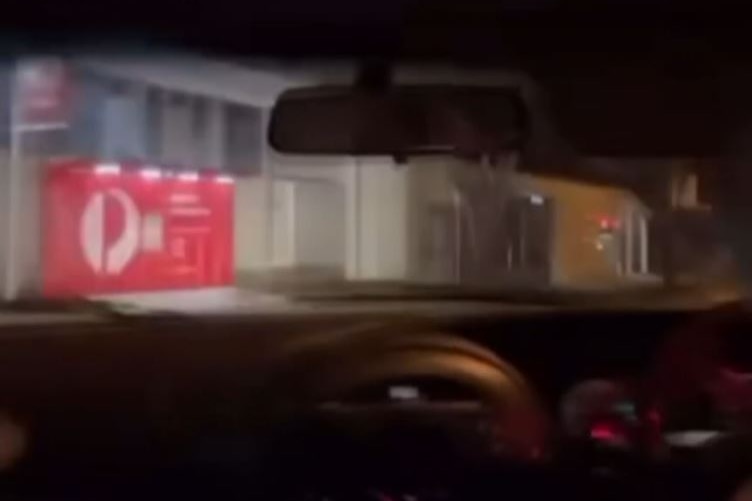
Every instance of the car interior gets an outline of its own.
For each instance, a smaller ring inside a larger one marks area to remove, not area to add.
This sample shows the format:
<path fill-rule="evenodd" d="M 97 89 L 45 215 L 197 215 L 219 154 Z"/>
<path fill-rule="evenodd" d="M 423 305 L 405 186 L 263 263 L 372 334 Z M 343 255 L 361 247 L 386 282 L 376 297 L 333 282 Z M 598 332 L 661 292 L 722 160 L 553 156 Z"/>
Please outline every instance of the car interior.
<path fill-rule="evenodd" d="M 752 476 L 752 322 L 743 293 L 709 301 L 707 288 L 677 288 L 666 270 L 663 282 L 654 292 L 592 291 L 564 293 L 537 290 L 435 289 L 398 288 L 397 295 L 376 290 L 291 294 L 307 308 L 297 311 L 185 315 L 164 310 L 138 315 L 95 301 L 12 301 L 0 315 L 0 490 L 8 500 L 214 499 L 468 501 L 474 499 L 646 500 L 651 499 L 742 500 Z M 399 166 L 418 156 L 448 155 L 491 163 L 510 149 L 520 152 L 522 170 L 631 189 L 657 213 L 666 209 L 665 170 L 610 169 L 580 158 L 698 158 L 712 166 L 699 174 L 737 261 L 742 292 L 751 279 L 745 254 L 752 250 L 744 148 L 752 80 L 747 51 L 732 7 L 709 11 L 707 3 L 637 2 L 515 2 L 366 2 L 362 9 L 332 1 L 295 4 L 286 0 L 263 6 L 200 2 L 181 18 L 176 5 L 161 1 L 168 13 L 144 23 L 151 7 L 137 1 L 124 19 L 99 6 L 76 17 L 59 5 L 32 24 L 9 25 L 10 50 L 87 50 L 92 43 L 138 57 L 160 57 L 151 41 L 194 48 L 236 60 L 264 56 L 294 65 L 313 60 L 347 61 L 358 69 L 354 79 L 291 89 L 277 97 L 265 135 L 275 151 L 293 155 L 383 155 Z M 401 81 L 398 66 L 404 62 L 521 71 L 529 85 Z M 49 17 L 65 28 L 61 32 L 39 20 Z"/>

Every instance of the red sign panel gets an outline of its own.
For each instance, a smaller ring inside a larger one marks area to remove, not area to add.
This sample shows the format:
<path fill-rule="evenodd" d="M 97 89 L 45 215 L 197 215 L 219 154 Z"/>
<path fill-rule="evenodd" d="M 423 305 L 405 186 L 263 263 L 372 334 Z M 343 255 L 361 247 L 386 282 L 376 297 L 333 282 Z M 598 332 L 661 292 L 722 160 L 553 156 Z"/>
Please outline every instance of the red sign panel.
<path fill-rule="evenodd" d="M 17 87 L 14 104 L 18 107 L 16 127 L 27 127 L 57 125 L 65 125 L 69 117 L 70 95 L 70 80 L 69 70 L 61 60 L 50 58 L 25 60 L 18 64 L 16 72 L 16 83 Z"/>
<path fill-rule="evenodd" d="M 64 165 L 58 164 L 47 169 L 44 198 L 43 288 L 46 295 L 55 296 L 187 288 L 230 285 L 233 281 L 233 205 L 234 187 L 231 179 L 217 174 L 173 173 L 137 165 L 99 164 L 88 162 L 72 162 Z"/>

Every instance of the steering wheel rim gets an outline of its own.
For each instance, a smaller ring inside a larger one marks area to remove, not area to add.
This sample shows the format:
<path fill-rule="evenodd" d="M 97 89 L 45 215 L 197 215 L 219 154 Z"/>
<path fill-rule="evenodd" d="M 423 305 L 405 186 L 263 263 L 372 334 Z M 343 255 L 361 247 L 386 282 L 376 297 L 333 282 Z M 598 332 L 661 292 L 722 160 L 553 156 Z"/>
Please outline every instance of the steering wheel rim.
<path fill-rule="evenodd" d="M 296 373 L 297 386 L 295 392 L 298 405 L 289 412 L 296 430 L 304 429 L 300 434 L 290 433 L 284 445 L 293 449 L 318 447 L 325 452 L 328 461 L 336 452 L 336 440 L 322 441 L 316 446 L 301 446 L 308 441 L 306 426 L 311 426 L 315 436 L 322 422 L 326 425 L 334 422 L 330 418 L 346 406 L 345 398 L 351 391 L 371 384 L 433 376 L 450 380 L 476 392 L 483 406 L 477 413 L 491 416 L 492 421 L 499 420 L 499 430 L 507 430 L 507 434 L 493 435 L 504 442 L 503 458 L 513 462 L 539 460 L 545 457 L 548 423 L 535 395 L 524 377 L 515 368 L 484 348 L 466 340 L 449 335 L 429 332 L 403 333 L 385 333 L 381 331 L 372 335 L 353 336 L 340 345 L 323 351 L 319 357 L 308 357 L 307 371 Z M 421 420 L 421 406 L 407 402 L 394 402 L 396 414 L 410 424 Z M 359 417 L 355 415 L 352 422 L 344 425 L 341 420 L 325 431 L 337 432 L 333 428 L 349 430 Z M 376 427 L 388 428 L 390 421 L 383 419 L 383 412 L 376 421 Z M 350 457 L 344 462 L 347 468 L 354 468 L 358 458 Z M 424 455 L 429 458 L 452 452 L 447 451 Z M 462 469 L 462 461 L 456 461 L 455 466 L 458 475 Z M 344 437 L 345 442 L 359 439 Z M 446 458 L 449 463 L 458 458 Z M 373 441 L 383 440 L 374 435 Z M 386 438 L 390 430 L 383 430 Z"/>

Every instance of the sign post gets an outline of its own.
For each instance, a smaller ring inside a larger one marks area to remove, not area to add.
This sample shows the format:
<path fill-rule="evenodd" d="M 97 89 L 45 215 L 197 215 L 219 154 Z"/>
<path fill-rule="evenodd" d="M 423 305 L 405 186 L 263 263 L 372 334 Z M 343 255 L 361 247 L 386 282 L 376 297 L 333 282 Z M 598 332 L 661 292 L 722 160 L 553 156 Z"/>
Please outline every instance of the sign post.
<path fill-rule="evenodd" d="M 19 230 L 23 227 L 22 216 L 26 212 L 22 206 L 25 197 L 22 191 L 27 188 L 28 183 L 24 183 L 25 170 L 24 165 L 24 141 L 26 134 L 66 128 L 69 114 L 69 81 L 67 68 L 61 59 L 51 58 L 41 58 L 17 61 L 11 70 L 10 105 L 10 137 L 7 194 L 6 274 L 3 293 L 5 300 L 16 299 L 22 286 L 23 276 L 20 258 L 21 241 L 24 237 Z M 39 190 L 39 185 L 31 188 Z"/>

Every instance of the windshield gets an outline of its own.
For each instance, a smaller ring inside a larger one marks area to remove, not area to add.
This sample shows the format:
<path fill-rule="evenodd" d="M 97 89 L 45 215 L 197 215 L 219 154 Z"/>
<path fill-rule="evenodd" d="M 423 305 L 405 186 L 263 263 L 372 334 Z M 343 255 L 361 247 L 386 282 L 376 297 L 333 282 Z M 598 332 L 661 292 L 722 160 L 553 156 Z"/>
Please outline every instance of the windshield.
<path fill-rule="evenodd" d="M 716 231 L 711 208 L 704 200 L 696 158 L 651 159 L 583 158 L 604 172 L 649 173 L 630 184 L 558 175 L 565 166 L 550 165 L 550 171 L 527 170 L 525 154 L 513 145 L 492 155 L 431 154 L 422 156 L 290 155 L 275 151 L 267 142 L 267 126 L 275 98 L 286 90 L 327 81 L 327 72 L 315 67 L 293 70 L 280 64 L 235 63 L 191 55 L 170 59 L 25 58 L 4 71 L 2 100 L 12 119 L 3 136 L 6 155 L 2 260 L 5 297 L 85 297 L 118 301 L 157 295 L 162 306 L 191 304 L 195 292 L 207 306 L 207 290 L 257 293 L 348 292 L 379 284 L 395 295 L 416 284 L 429 296 L 433 286 L 461 297 L 465 290 L 516 291 L 538 290 L 595 291 L 731 283 L 734 262 Z"/>

